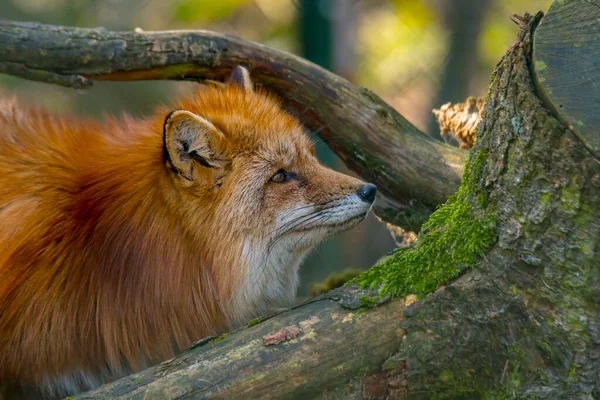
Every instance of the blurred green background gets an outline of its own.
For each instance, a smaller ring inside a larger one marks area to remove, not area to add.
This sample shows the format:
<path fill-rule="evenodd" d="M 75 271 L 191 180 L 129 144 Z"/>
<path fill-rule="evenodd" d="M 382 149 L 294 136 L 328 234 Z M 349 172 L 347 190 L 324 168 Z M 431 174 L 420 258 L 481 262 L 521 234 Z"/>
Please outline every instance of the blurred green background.
<path fill-rule="evenodd" d="M 547 10 L 552 0 L 0 0 L 0 18 L 85 27 L 102 26 L 110 30 L 131 30 L 204 29 L 228 33 L 303 56 L 378 94 L 414 124 L 434 137 L 440 137 L 430 110 L 448 101 L 461 101 L 470 95 L 485 95 L 490 73 L 516 37 L 516 26 L 508 19 L 511 14 Z M 90 90 L 80 91 L 26 81 L 0 75 L 0 96 L 16 96 L 25 102 L 40 104 L 54 111 L 88 115 L 101 119 L 105 116 L 126 113 L 139 117 L 150 113 L 154 107 L 175 97 L 190 94 L 196 84 L 181 82 L 139 82 L 121 83 L 97 82 Z M 394 247 L 394 242 L 384 227 L 371 215 L 366 223 L 321 245 L 304 264 L 299 295 L 306 296 L 311 283 L 323 281 L 328 275 L 349 268 L 366 269 Z M 339 170 L 346 171 L 342 163 L 319 141 L 318 153 L 323 162 Z"/>

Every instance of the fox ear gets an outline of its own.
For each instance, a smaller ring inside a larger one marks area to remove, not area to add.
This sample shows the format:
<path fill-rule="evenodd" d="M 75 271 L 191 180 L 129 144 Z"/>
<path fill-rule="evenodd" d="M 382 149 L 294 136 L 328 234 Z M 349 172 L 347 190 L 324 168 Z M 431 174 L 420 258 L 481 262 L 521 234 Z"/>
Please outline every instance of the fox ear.
<path fill-rule="evenodd" d="M 178 174 L 188 181 L 195 181 L 195 166 L 200 165 L 207 168 L 218 168 L 224 166 L 226 161 L 225 154 L 227 139 L 211 122 L 195 114 L 185 110 L 175 110 L 170 113 L 165 120 L 163 131 L 163 154 L 166 162 L 170 164 Z"/>
<path fill-rule="evenodd" d="M 237 66 L 232 73 L 227 84 L 231 85 L 235 85 L 247 92 L 252 93 L 253 91 L 253 84 L 250 77 L 249 71 L 245 67 L 241 66 Z"/>

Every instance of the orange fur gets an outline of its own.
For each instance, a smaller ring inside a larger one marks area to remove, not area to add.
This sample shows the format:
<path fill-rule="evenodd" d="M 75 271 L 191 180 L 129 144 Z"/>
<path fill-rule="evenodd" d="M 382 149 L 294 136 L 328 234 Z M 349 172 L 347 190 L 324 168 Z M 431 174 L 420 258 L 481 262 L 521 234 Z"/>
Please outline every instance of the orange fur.
<path fill-rule="evenodd" d="M 53 398 L 84 391 L 176 355 L 196 340 L 231 329 L 293 295 L 296 276 L 279 271 L 293 270 L 311 247 L 326 236 L 355 224 L 369 210 L 355 201 L 326 209 L 321 204 L 340 203 L 363 185 L 360 181 L 324 168 L 315 159 L 311 144 L 297 121 L 281 110 L 276 100 L 261 92 L 254 93 L 232 84 L 221 87 L 208 87 L 172 108 L 161 108 L 149 119 L 137 120 L 126 117 L 101 124 L 93 121 L 53 116 L 42 110 L 25 108 L 10 100 L 0 103 L 0 395 Z M 220 150 L 223 164 L 209 169 L 194 161 L 192 181 L 176 174 L 163 153 L 163 123 L 172 109 L 187 110 L 209 121 L 224 135 Z M 299 226 L 275 238 L 278 221 L 291 228 L 284 215 L 305 206 L 327 215 L 336 224 L 301 215 Z M 299 177 L 282 185 L 268 179 L 282 167 Z"/>

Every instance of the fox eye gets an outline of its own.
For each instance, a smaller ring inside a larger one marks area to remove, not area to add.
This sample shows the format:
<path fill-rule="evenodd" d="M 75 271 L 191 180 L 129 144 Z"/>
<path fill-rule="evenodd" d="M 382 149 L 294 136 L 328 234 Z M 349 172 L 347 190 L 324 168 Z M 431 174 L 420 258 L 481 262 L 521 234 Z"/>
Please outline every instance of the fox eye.
<path fill-rule="evenodd" d="M 270 180 L 275 183 L 284 183 L 291 179 L 292 175 L 287 172 L 283 169 L 279 169 L 271 178 Z"/>

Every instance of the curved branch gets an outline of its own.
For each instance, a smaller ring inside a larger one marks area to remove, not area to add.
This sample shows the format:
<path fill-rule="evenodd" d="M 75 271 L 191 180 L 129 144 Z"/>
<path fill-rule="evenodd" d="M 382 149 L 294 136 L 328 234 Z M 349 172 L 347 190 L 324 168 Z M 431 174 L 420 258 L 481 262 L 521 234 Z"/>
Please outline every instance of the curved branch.
<path fill-rule="evenodd" d="M 414 231 L 424 217 L 456 191 L 460 183 L 466 153 L 430 138 L 418 130 L 392 108 L 369 90 L 355 86 L 346 80 L 299 57 L 229 35 L 205 31 L 127 32 L 111 32 L 102 28 L 87 29 L 8 21 L 0 21 L 0 71 L 28 79 L 84 88 L 94 80 L 194 79 L 224 79 L 238 63 L 248 66 L 255 81 L 282 97 L 289 109 L 305 122 L 308 128 L 316 132 L 348 166 L 363 178 L 378 185 L 381 191 L 401 212 L 400 217 L 386 218 Z"/>

